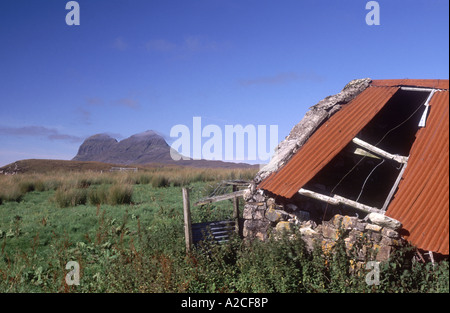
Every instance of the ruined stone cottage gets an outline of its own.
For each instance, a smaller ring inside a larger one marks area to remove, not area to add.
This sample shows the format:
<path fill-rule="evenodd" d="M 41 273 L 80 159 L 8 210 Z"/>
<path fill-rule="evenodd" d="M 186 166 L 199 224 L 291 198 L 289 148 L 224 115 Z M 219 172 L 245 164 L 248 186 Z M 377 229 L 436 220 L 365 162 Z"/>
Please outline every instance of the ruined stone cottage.
<path fill-rule="evenodd" d="M 243 197 L 246 202 L 243 214 L 244 222 L 243 236 L 249 239 L 257 238 L 264 240 L 284 230 L 294 230 L 301 233 L 308 247 L 312 249 L 314 242 L 318 242 L 325 248 L 333 245 L 341 235 L 348 250 L 363 237 L 366 243 L 360 252 L 362 260 L 369 248 L 378 261 L 386 260 L 393 250 L 406 242 L 410 242 L 422 256 L 449 256 L 449 80 L 382 80 L 360 79 L 349 82 L 340 93 L 327 97 L 311 108 L 285 139 L 278 146 L 274 157 L 256 176 Z"/>

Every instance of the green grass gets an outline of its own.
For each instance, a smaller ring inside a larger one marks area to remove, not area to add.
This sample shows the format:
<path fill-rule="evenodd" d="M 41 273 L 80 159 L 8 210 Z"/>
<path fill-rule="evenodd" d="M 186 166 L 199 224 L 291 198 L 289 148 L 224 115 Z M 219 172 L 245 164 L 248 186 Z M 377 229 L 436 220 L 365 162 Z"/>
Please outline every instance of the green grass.
<path fill-rule="evenodd" d="M 380 286 L 367 286 L 364 282 L 364 272 L 350 273 L 351 259 L 339 250 L 338 244 L 328 260 L 319 250 L 307 254 L 300 237 L 294 240 L 284 237 L 280 240 L 249 245 L 236 238 L 224 245 L 207 243 L 187 257 L 185 253 L 181 186 L 190 186 L 192 203 L 208 195 L 217 185 L 209 172 L 176 172 L 160 169 L 153 172 L 121 175 L 97 175 L 45 176 L 1 177 L 0 232 L 0 292 L 449 292 L 448 261 L 433 266 L 409 262 L 408 253 L 396 255 L 382 267 Z M 232 216 L 232 201 L 224 201 L 201 207 L 192 206 L 192 222 L 199 222 L 225 219 Z M 76 260 L 81 266 L 81 286 L 67 286 L 64 282 L 67 261 Z M 166 184 L 152 184 L 153 178 L 165 175 Z M 21 193 L 20 199 L 4 197 L 12 191 Z M 225 172 L 216 173 L 219 181 L 227 178 Z M 60 192 L 61 204 L 56 198 Z"/>

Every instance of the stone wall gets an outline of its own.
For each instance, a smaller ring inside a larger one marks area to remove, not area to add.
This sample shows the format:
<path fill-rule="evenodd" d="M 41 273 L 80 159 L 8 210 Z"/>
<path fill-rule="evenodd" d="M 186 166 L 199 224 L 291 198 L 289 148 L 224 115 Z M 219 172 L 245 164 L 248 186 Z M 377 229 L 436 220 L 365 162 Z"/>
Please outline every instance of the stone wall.
<path fill-rule="evenodd" d="M 256 184 L 252 183 L 244 195 L 245 204 L 243 213 L 244 223 L 243 235 L 248 240 L 258 239 L 264 241 L 271 236 L 276 236 L 285 231 L 292 231 L 300 233 L 309 250 L 312 250 L 316 242 L 321 245 L 324 251 L 334 246 L 337 240 L 341 237 L 344 241 L 348 252 L 353 250 L 356 254 L 358 259 L 362 261 L 368 259 L 379 261 L 386 261 L 394 249 L 406 244 L 399 234 L 401 223 L 382 214 L 372 213 L 363 218 L 352 216 L 336 214 L 329 221 L 322 221 L 312 218 L 314 211 L 302 209 L 293 203 L 282 204 L 276 203 L 275 199 L 264 195 L 262 190 L 256 189 Z"/>

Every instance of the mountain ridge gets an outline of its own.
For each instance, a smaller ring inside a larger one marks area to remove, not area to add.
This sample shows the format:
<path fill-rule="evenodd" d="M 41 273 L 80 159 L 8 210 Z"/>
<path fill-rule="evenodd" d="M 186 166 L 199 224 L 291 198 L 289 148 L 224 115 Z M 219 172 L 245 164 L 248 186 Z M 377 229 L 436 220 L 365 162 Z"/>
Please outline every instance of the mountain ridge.
<path fill-rule="evenodd" d="M 171 149 L 162 136 L 151 130 L 132 135 L 119 141 L 105 133 L 96 134 L 87 138 L 80 146 L 77 155 L 71 160 L 76 161 L 92 161 L 108 163 L 122 164 L 126 165 L 131 164 L 142 164 L 154 162 L 167 163 L 171 163 L 170 151 Z"/>
<path fill-rule="evenodd" d="M 182 156 L 178 152 L 170 147 L 162 136 L 152 130 L 148 130 L 143 132 L 132 135 L 119 141 L 105 133 L 101 133 L 90 136 L 80 145 L 77 155 L 71 161 L 89 161 L 128 165 L 132 164 L 136 165 L 153 163 L 200 167 L 244 168 L 258 166 L 253 164 L 228 162 L 213 160 L 196 160 L 183 158 L 176 162 L 170 155 L 177 155 Z"/>

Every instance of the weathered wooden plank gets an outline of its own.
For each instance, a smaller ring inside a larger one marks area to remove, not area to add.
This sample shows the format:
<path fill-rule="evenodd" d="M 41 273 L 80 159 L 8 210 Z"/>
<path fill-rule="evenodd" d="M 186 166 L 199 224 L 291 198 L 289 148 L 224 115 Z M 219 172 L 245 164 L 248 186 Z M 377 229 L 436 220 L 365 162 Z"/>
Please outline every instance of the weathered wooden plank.
<path fill-rule="evenodd" d="M 191 250 L 191 249 L 193 242 L 191 223 L 190 203 L 189 196 L 189 189 L 185 188 L 182 188 L 183 203 L 184 221 L 185 239 L 186 247 L 186 251 L 188 254 Z"/>
<path fill-rule="evenodd" d="M 316 199 L 334 205 L 343 204 L 368 213 L 383 213 L 382 211 L 374 207 L 371 207 L 352 200 L 346 198 L 338 195 L 335 195 L 332 197 L 324 195 L 308 190 L 302 188 L 298 192 L 302 195 Z"/>
<path fill-rule="evenodd" d="M 235 222 L 235 231 L 238 235 L 239 233 L 239 214 L 240 216 L 239 207 L 239 199 L 236 195 L 233 199 L 233 218 Z M 232 188 L 233 192 L 237 192 L 238 190 L 237 186 L 233 184 Z"/>
<path fill-rule="evenodd" d="M 348 206 L 352 207 L 365 212 L 368 213 L 382 213 L 382 211 L 377 208 L 368 206 L 358 202 L 342 197 L 338 195 L 334 195 L 333 198 L 339 201 L 339 203 L 344 204 Z"/>
<path fill-rule="evenodd" d="M 356 137 L 352 140 L 353 143 L 366 149 L 373 153 L 382 157 L 389 160 L 393 160 L 400 163 L 407 163 L 408 159 L 408 157 L 396 155 L 391 154 L 364 141 Z"/>
<path fill-rule="evenodd" d="M 245 190 L 242 190 L 238 191 L 227 194 L 217 196 L 203 199 L 200 200 L 194 204 L 196 206 L 203 205 L 220 201 L 228 200 L 229 199 L 234 199 L 232 198 L 243 196 Z"/>
<path fill-rule="evenodd" d="M 233 180 L 231 181 L 224 181 L 223 183 L 228 185 L 239 186 L 248 186 L 250 183 L 250 181 L 240 180 Z"/>
<path fill-rule="evenodd" d="M 407 163 L 403 164 L 402 168 L 393 186 L 390 191 L 386 200 L 382 208 L 382 211 L 385 212 L 394 194 L 397 189 L 405 170 L 407 165 Z"/>
<path fill-rule="evenodd" d="M 339 203 L 340 202 L 336 199 L 335 199 L 332 197 L 327 196 L 311 191 L 301 188 L 298 192 L 302 195 L 315 199 L 326 202 L 333 205 L 338 205 Z"/>

